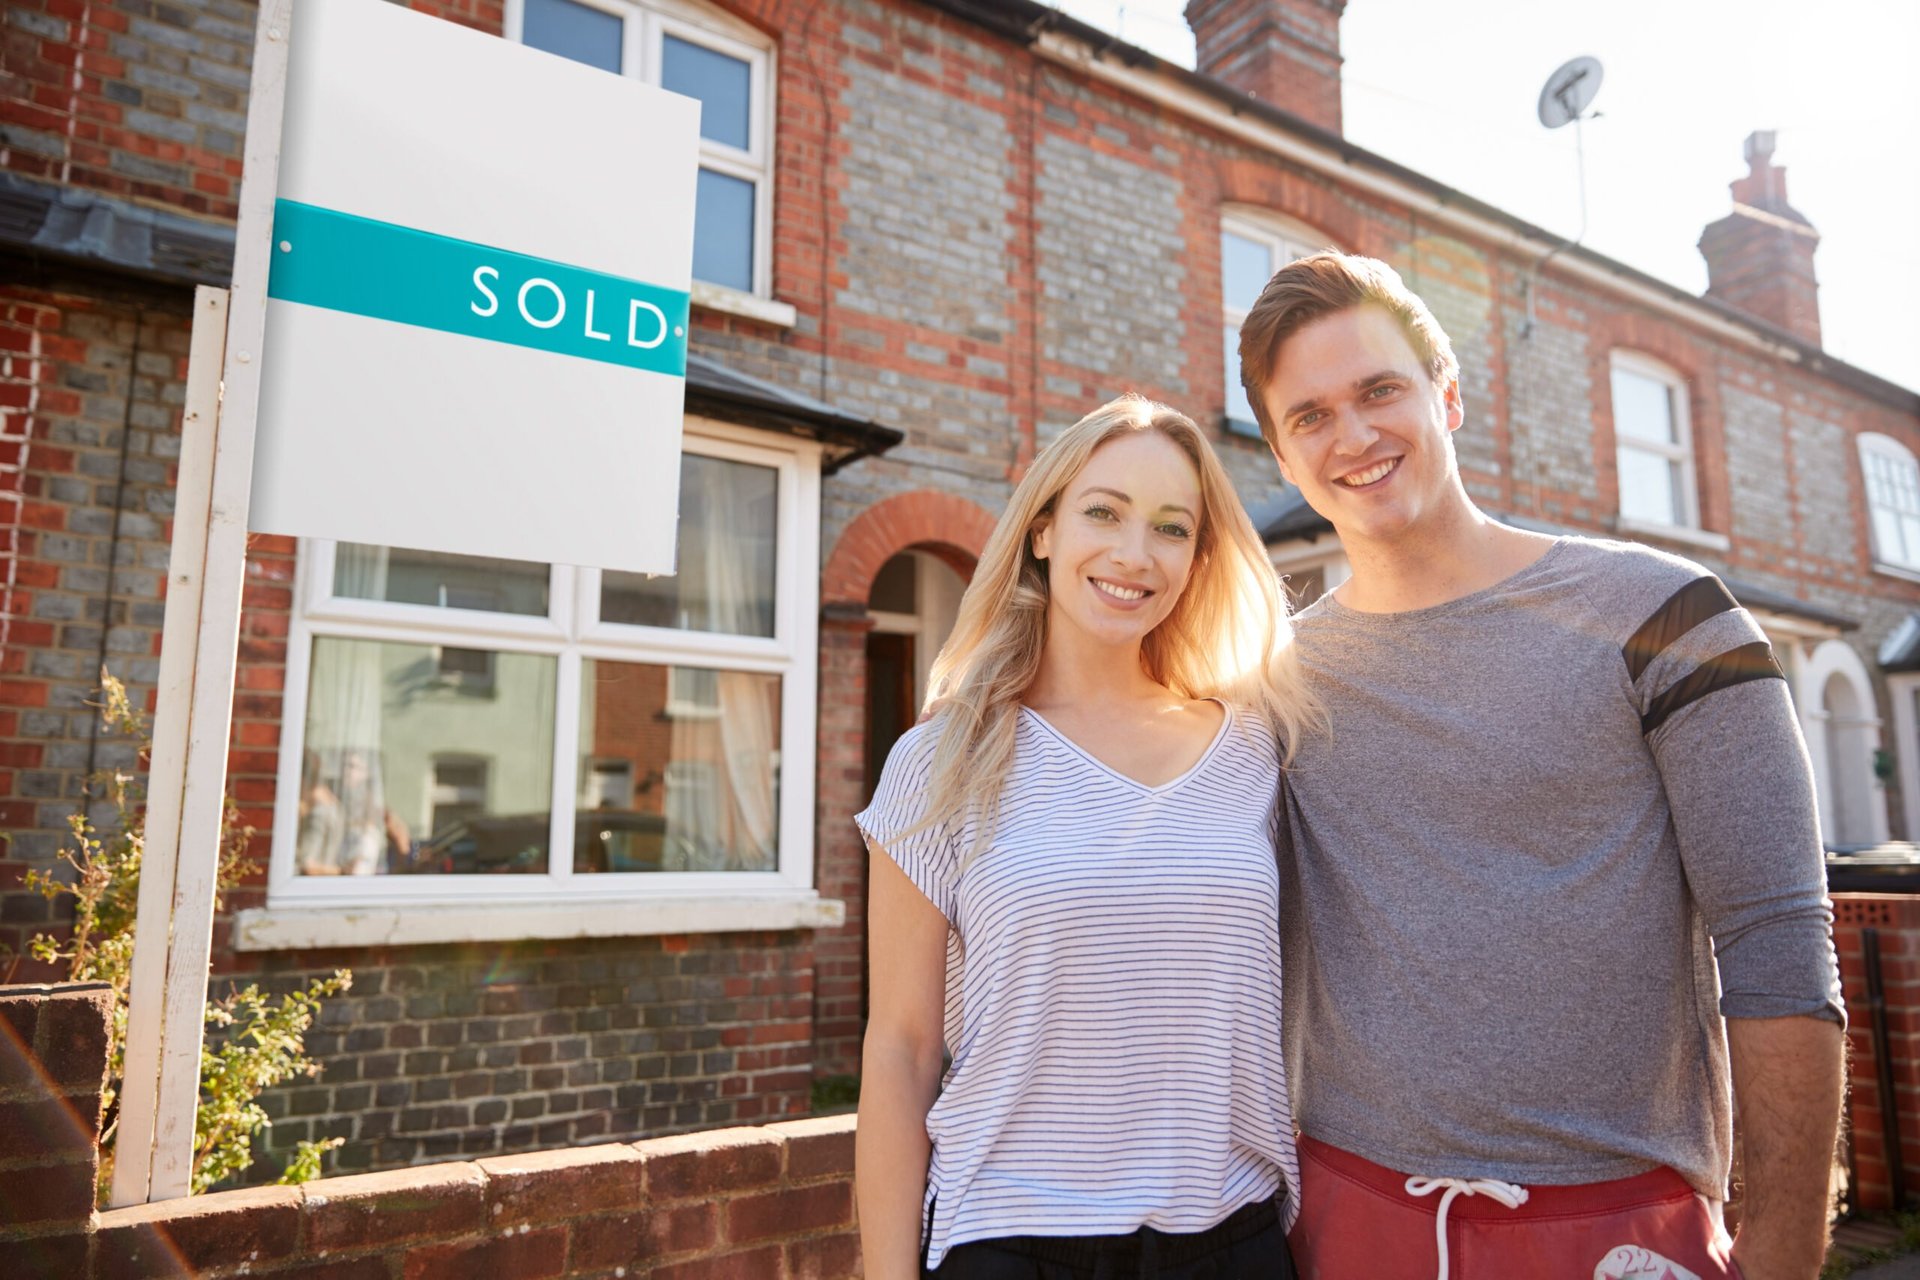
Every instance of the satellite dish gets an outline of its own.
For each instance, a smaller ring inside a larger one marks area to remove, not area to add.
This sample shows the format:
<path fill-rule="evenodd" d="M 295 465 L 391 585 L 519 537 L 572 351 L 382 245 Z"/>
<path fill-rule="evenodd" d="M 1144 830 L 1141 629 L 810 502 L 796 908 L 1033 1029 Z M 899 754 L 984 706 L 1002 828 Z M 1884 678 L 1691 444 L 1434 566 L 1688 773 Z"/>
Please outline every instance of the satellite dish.
<path fill-rule="evenodd" d="M 1547 128 L 1558 128 L 1579 119 L 1594 99 L 1602 83 L 1603 69 L 1598 59 L 1590 56 L 1582 56 L 1568 61 L 1549 77 L 1539 96 L 1537 111 L 1540 122 Z"/>

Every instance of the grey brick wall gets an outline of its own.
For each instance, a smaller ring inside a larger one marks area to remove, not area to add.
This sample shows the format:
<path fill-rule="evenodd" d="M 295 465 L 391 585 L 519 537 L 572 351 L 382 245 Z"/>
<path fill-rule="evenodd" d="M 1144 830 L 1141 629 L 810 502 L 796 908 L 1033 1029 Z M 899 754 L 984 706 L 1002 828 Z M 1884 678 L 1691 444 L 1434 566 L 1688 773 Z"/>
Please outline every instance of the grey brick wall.
<path fill-rule="evenodd" d="M 810 1091 L 812 970 L 795 934 L 732 934 L 667 942 L 656 938 L 417 949 L 352 957 L 353 988 L 327 1002 L 305 1042 L 323 1072 L 262 1095 L 272 1125 L 256 1143 L 258 1159 L 244 1181 L 272 1181 L 301 1140 L 341 1137 L 347 1145 L 326 1158 L 327 1172 L 344 1172 L 789 1118 L 808 1113 Z M 271 957 L 275 971 L 259 980 L 266 991 L 286 991 L 332 970 L 297 966 L 304 957 Z"/>
<path fill-rule="evenodd" d="M 1523 492 L 1533 485 L 1589 499 L 1596 497 L 1593 458 L 1592 402 L 1588 336 L 1584 330 L 1538 321 L 1528 338 L 1520 336 L 1525 324 L 1524 309 L 1507 314 L 1505 339 L 1509 369 L 1509 417 L 1513 456 L 1511 462 L 1515 486 Z"/>
<path fill-rule="evenodd" d="M 1182 396 L 1191 389 L 1183 349 L 1187 331 L 1181 312 L 1187 281 L 1179 183 L 1154 169 L 1056 135 L 1044 135 L 1037 146 L 1037 263 L 1042 311 L 1040 334 L 1042 359 L 1093 375 L 1086 380 L 1116 391 L 1144 383 Z"/>
<path fill-rule="evenodd" d="M 1852 560 L 1855 554 L 1854 521 L 1841 515 L 1850 509 L 1849 473 L 1859 465 L 1850 434 L 1840 425 L 1797 410 L 1787 415 L 1794 465 L 1794 488 L 1803 548 L 1807 554 L 1837 560 Z"/>
<path fill-rule="evenodd" d="M 1728 466 L 1728 485 L 1731 495 L 1731 531 L 1735 536 L 1788 545 L 1792 542 L 1792 511 L 1788 496 L 1787 436 L 1781 405 L 1734 386 L 1722 388 L 1722 407 Z"/>

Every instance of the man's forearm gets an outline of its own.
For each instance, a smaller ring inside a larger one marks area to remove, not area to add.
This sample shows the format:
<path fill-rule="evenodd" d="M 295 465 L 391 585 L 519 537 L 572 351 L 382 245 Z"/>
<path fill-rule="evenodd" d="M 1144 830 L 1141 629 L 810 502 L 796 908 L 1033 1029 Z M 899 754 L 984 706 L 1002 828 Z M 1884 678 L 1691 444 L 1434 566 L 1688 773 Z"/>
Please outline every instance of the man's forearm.
<path fill-rule="evenodd" d="M 1748 1280 L 1813 1280 L 1821 1268 L 1826 1248 L 1831 1173 L 1844 1087 L 1844 1037 L 1835 1023 L 1811 1016 L 1759 1019 L 1730 1019 L 1727 1023 L 1737 1118 L 1743 1142 L 1744 1173 L 1741 1223 L 1734 1256 Z"/>

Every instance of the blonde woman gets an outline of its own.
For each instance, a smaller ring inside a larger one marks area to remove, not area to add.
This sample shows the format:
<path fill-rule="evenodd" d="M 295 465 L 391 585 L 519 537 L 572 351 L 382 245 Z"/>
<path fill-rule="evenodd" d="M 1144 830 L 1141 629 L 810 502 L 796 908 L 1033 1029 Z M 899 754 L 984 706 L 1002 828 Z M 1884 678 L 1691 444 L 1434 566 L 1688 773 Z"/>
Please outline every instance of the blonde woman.
<path fill-rule="evenodd" d="M 1297 1173 L 1281 1045 L 1276 837 L 1282 742 L 1292 742 L 1311 713 L 1286 652 L 1286 619 L 1269 561 L 1208 443 L 1188 417 L 1131 395 L 1103 406 L 1063 433 L 1035 460 L 989 542 L 934 671 L 927 718 L 894 747 L 872 805 L 857 818 L 870 846 L 871 1002 L 858 1130 L 857 1185 L 867 1280 L 1084 1280 L 1108 1276 L 1272 1280 L 1293 1275 L 1284 1240 Z"/>

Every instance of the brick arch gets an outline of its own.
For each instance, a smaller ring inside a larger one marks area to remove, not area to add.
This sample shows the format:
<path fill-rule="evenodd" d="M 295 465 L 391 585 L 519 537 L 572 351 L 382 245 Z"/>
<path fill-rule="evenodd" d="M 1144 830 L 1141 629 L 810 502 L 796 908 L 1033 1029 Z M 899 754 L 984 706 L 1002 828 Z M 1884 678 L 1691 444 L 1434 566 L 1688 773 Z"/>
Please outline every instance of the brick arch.
<path fill-rule="evenodd" d="M 1319 231 L 1348 252 L 1370 252 L 1366 223 L 1354 207 L 1323 180 L 1307 177 L 1286 168 L 1275 168 L 1269 158 L 1235 157 L 1225 159 L 1219 166 L 1220 203 L 1264 208 Z"/>
<path fill-rule="evenodd" d="M 822 605 L 867 605 L 874 579 L 889 558 L 909 548 L 923 548 L 938 554 L 964 576 L 969 576 L 995 525 L 995 516 L 964 498 L 929 490 L 919 490 L 889 497 L 866 509 L 849 524 L 830 553 L 823 574 L 821 590 Z"/>

